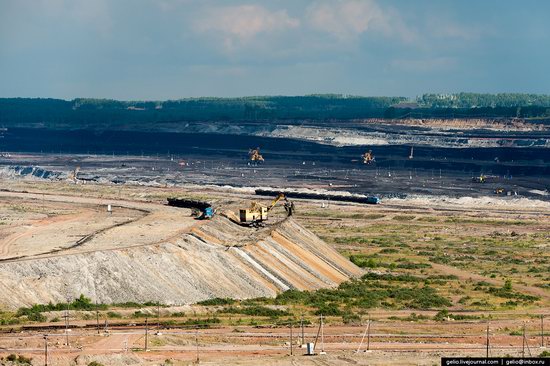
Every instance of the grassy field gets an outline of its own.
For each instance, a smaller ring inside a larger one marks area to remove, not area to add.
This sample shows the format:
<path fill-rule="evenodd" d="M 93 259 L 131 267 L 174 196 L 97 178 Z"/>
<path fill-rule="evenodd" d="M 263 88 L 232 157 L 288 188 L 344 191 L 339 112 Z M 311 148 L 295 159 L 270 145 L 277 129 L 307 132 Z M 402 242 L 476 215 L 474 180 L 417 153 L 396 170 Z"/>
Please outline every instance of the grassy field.
<path fill-rule="evenodd" d="M 550 308 L 550 218 L 543 213 L 485 208 L 480 210 L 413 206 L 406 208 L 383 204 L 378 206 L 332 205 L 330 209 L 321 209 L 313 202 L 300 202 L 297 207 L 296 219 L 366 271 L 362 277 L 342 284 L 337 288 L 306 292 L 291 290 L 276 297 L 245 300 L 215 299 L 197 305 L 186 311 L 161 309 L 163 321 L 171 324 L 212 326 L 216 324 L 241 325 L 282 324 L 305 317 L 306 321 L 314 322 L 321 313 L 331 322 L 348 324 L 358 322 L 376 310 L 388 311 L 386 319 L 403 321 L 483 319 L 492 317 L 494 312 L 511 312 L 539 314 L 540 310 Z M 124 196 L 134 199 L 162 201 L 176 193 L 191 197 L 202 197 L 206 192 L 182 192 L 124 187 L 120 189 L 75 186 L 74 190 L 101 197 L 115 197 Z M 0 313 L 0 324 L 8 326 L 28 322 L 63 321 L 64 304 L 51 304 Z M 101 318 L 129 322 L 156 316 L 156 305 L 152 302 L 143 304 L 99 305 Z M 96 305 L 77 299 L 70 306 L 71 310 L 79 310 L 76 318 L 85 320 L 95 316 Z M 236 199 L 208 192 L 209 197 L 234 205 Z M 35 189 L 51 189 L 50 185 L 43 184 Z"/>

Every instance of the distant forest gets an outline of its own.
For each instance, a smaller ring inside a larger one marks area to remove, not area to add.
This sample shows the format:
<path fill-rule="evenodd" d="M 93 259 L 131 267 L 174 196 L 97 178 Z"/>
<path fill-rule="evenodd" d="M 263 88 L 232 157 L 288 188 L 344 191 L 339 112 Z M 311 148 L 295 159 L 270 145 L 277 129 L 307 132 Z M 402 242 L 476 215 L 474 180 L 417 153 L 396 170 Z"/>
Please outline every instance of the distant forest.
<path fill-rule="evenodd" d="M 137 126 L 147 124 L 147 128 L 154 128 L 154 123 L 163 123 L 193 121 L 232 121 L 307 120 L 349 120 L 369 118 L 450 118 L 473 117 L 500 118 L 538 118 L 544 120 L 550 118 L 550 96 L 530 94 L 489 94 L 459 93 L 457 94 L 425 94 L 413 100 L 402 97 L 367 97 L 340 95 L 279 96 L 228 98 L 194 98 L 164 101 L 121 101 L 102 99 L 77 99 L 70 101 L 56 99 L 4 98 L 0 99 L 0 127 L 35 126 L 56 128 L 61 127 L 71 127 L 76 128 Z"/>

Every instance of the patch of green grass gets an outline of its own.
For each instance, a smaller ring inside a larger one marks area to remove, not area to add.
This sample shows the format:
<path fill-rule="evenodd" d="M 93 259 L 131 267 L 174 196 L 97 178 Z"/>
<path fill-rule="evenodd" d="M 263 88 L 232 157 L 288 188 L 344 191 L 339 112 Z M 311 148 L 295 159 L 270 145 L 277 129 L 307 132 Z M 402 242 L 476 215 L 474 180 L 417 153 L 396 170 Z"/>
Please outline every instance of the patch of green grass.
<path fill-rule="evenodd" d="M 212 298 L 214 299 L 210 299 L 198 302 L 197 305 L 208 306 L 219 306 L 230 305 L 235 304 L 236 300 L 229 298 Z"/>
<path fill-rule="evenodd" d="M 427 320 L 431 319 L 429 318 L 431 317 L 420 314 L 412 313 L 410 315 L 406 317 L 391 316 L 387 319 L 393 320 L 406 321 L 414 322 Z"/>
<path fill-rule="evenodd" d="M 415 216 L 413 215 L 397 215 L 393 217 L 392 220 L 399 221 L 410 221 L 415 219 Z"/>
<path fill-rule="evenodd" d="M 341 315 L 340 311 L 342 306 L 353 308 L 365 309 L 377 307 L 391 308 L 416 309 L 443 308 L 452 305 L 450 300 L 438 294 L 436 289 L 429 286 L 420 286 L 415 277 L 407 275 L 400 275 L 389 277 L 377 277 L 382 275 L 367 274 L 365 278 L 344 282 L 334 289 L 322 289 L 312 292 L 291 290 L 277 296 L 274 302 L 280 304 L 295 304 L 309 306 L 316 308 L 315 313 L 326 311 L 332 314 Z M 397 279 L 407 280 L 405 281 L 388 281 Z"/>
<path fill-rule="evenodd" d="M 46 320 L 40 316 L 42 312 L 56 311 L 60 311 L 64 310 L 68 308 L 72 310 L 104 310 L 108 308 L 107 305 L 101 304 L 97 305 L 92 303 L 91 299 L 87 298 L 83 295 L 79 295 L 81 296 L 67 305 L 67 303 L 59 303 L 55 304 L 51 303 L 47 304 L 36 304 L 29 308 L 23 307 L 19 308 L 16 314 L 17 317 L 26 316 L 29 320 L 38 321 L 43 321 Z"/>
<path fill-rule="evenodd" d="M 272 317 L 287 316 L 291 314 L 286 310 L 274 309 L 268 307 L 257 305 L 252 306 L 236 307 L 231 306 L 218 310 L 218 313 L 239 314 L 253 316 Z"/>

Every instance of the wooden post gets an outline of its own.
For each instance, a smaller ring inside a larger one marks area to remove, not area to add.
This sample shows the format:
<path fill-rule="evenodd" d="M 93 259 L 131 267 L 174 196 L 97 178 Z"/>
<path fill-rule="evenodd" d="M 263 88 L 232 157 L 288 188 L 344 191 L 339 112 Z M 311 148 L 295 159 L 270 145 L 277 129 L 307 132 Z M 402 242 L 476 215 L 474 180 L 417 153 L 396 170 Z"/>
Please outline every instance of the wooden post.
<path fill-rule="evenodd" d="M 98 302 L 96 298 L 96 318 L 97 332 L 98 336 L 100 333 L 99 316 L 99 313 Z"/>
<path fill-rule="evenodd" d="M 320 317 L 321 327 L 321 354 L 324 354 L 324 327 L 323 316 L 322 313 Z"/>
<path fill-rule="evenodd" d="M 489 358 L 489 323 L 487 323 L 486 340 L 486 358 Z"/>
<path fill-rule="evenodd" d="M 293 324 L 291 320 L 290 325 L 290 355 L 293 356 Z"/>
<path fill-rule="evenodd" d="M 303 315 L 302 313 L 301 322 L 301 343 L 302 345 L 305 344 L 304 335 L 304 322 Z"/>
<path fill-rule="evenodd" d="M 545 345 L 544 338 L 544 316 L 545 315 L 541 314 L 541 347 L 542 349 Z"/>
<path fill-rule="evenodd" d="M 68 331 L 69 325 L 69 300 L 67 300 L 66 314 L 65 317 L 65 328 L 66 340 L 66 344 L 69 348 L 69 335 Z"/>
<path fill-rule="evenodd" d="M 371 320 L 369 315 L 367 330 L 367 351 L 371 350 L 370 349 L 370 336 Z"/>
<path fill-rule="evenodd" d="M 200 361 L 199 352 L 199 348 L 198 331 L 199 327 L 197 325 L 196 327 L 196 359 L 196 360 L 197 365 Z"/>
<path fill-rule="evenodd" d="M 44 334 L 45 345 L 44 343 L 45 357 L 45 361 L 44 365 L 47 366 L 48 366 L 48 338 L 47 333 L 45 336 Z"/>
<path fill-rule="evenodd" d="M 146 316 L 145 323 L 145 351 L 148 351 L 148 319 Z"/>
<path fill-rule="evenodd" d="M 157 307 L 157 332 L 160 332 L 160 302 L 158 302 Z"/>

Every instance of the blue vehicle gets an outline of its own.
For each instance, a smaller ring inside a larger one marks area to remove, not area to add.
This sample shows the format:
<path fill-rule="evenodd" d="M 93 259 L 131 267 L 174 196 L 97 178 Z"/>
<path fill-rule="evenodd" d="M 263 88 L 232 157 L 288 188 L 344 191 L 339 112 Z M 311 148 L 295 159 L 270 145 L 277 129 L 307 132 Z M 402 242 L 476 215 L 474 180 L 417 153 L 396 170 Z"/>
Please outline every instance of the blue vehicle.
<path fill-rule="evenodd" d="M 368 204 L 380 204 L 381 202 L 380 198 L 376 196 L 367 196 L 367 200 L 366 198 Z"/>
<path fill-rule="evenodd" d="M 203 209 L 202 212 L 201 216 L 198 217 L 198 219 L 210 219 L 213 217 L 214 213 L 214 209 L 210 206 L 205 208 L 204 207 L 204 211 Z"/>

